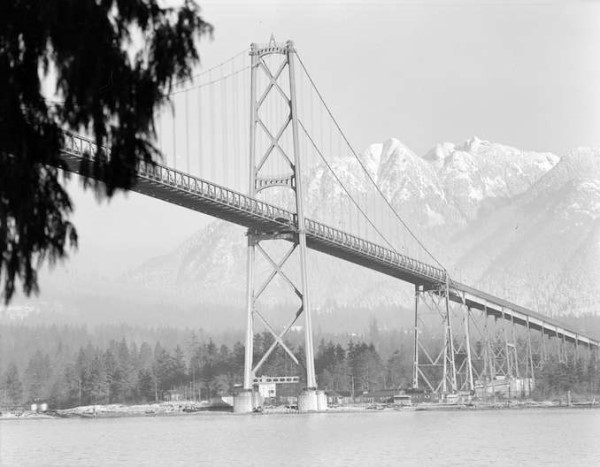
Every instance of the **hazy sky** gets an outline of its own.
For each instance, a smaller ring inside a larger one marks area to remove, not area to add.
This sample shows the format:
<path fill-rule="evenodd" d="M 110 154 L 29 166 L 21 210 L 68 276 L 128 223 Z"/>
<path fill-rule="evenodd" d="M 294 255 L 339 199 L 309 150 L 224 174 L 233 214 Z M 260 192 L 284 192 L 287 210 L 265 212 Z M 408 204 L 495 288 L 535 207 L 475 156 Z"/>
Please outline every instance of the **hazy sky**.
<path fill-rule="evenodd" d="M 371 1 L 236 1 L 201 2 L 205 18 L 215 26 L 214 40 L 204 42 L 202 49 L 204 69 L 231 57 L 254 41 L 267 42 L 272 32 L 278 41 L 292 39 L 335 115 L 357 150 L 395 136 L 421 155 L 441 141 L 461 142 L 473 135 L 525 149 L 563 153 L 576 146 L 600 145 L 600 2 L 594 1 Z M 119 195 L 110 202 L 98 205 L 92 193 L 83 193 L 74 183 L 71 190 L 77 206 L 74 221 L 80 231 L 80 250 L 71 266 L 121 271 L 153 255 L 167 252 L 207 222 L 206 216 L 136 194 Z"/>

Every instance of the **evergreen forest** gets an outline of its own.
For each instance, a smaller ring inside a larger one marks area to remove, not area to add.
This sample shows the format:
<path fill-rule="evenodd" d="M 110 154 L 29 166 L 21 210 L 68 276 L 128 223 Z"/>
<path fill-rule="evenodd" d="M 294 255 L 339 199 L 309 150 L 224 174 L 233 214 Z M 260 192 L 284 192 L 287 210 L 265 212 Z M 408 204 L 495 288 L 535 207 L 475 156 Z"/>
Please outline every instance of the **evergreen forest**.
<path fill-rule="evenodd" d="M 104 325 L 91 329 L 68 325 L 47 325 L 35 326 L 10 323 L 0 325 L 0 407 L 11 407 L 45 401 L 52 410 L 92 404 L 135 404 L 167 400 L 174 392 L 183 400 L 208 400 L 214 397 L 234 394 L 243 381 L 244 351 L 241 334 L 231 333 L 209 336 L 201 330 Z M 385 389 L 409 388 L 412 382 L 412 333 L 408 330 L 379 330 L 375 321 L 364 335 L 318 335 L 315 362 L 319 388 L 331 391 L 360 394 Z M 553 357 L 538 371 L 534 396 L 539 399 L 562 398 L 567 391 L 583 395 L 596 395 L 600 390 L 600 378 L 596 358 L 561 360 Z M 300 376 L 300 387 L 288 389 L 297 392 L 304 386 L 303 338 L 301 333 L 291 332 L 286 342 L 301 363 L 297 366 L 279 345 L 256 375 Z M 274 342 L 272 334 L 265 332 L 254 336 L 255 363 Z"/>

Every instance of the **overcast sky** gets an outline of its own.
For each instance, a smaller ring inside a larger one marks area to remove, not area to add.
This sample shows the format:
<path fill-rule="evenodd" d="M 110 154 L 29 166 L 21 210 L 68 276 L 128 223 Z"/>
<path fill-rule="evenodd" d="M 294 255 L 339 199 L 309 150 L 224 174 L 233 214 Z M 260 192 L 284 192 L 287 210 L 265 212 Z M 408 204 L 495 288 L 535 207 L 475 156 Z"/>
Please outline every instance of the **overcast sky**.
<path fill-rule="evenodd" d="M 271 1 L 233 2 L 221 0 L 201 3 L 205 18 L 215 26 L 214 40 L 202 44 L 202 68 L 214 66 L 255 42 L 266 42 L 273 33 L 278 41 L 294 39 L 297 49 L 353 145 L 360 151 L 370 144 L 395 136 L 421 155 L 441 141 L 460 142 L 473 136 L 530 150 L 551 151 L 561 155 L 575 146 L 600 146 L 600 1 L 467 1 Z M 120 272 L 152 256 L 165 253 L 209 221 L 205 216 L 137 194 L 121 195 L 99 205 L 91 193 L 84 193 L 72 182 L 71 189 L 76 205 L 74 221 L 80 232 L 80 249 L 71 266 Z"/>

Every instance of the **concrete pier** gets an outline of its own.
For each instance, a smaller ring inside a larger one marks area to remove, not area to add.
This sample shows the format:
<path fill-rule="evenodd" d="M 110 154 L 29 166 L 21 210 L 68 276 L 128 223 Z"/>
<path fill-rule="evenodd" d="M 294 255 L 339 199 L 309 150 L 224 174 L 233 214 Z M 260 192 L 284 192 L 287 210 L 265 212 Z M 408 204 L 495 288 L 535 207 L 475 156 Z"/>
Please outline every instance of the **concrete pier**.
<path fill-rule="evenodd" d="M 253 391 L 252 396 L 252 403 L 253 409 L 256 409 L 262 407 L 264 402 L 264 399 L 258 391 Z"/>
<path fill-rule="evenodd" d="M 301 392 L 298 397 L 298 411 L 302 413 L 318 411 L 318 404 L 317 391 L 314 389 L 306 389 Z"/>
<path fill-rule="evenodd" d="M 253 394 L 251 390 L 244 390 L 234 396 L 234 413 L 251 413 L 253 410 Z"/>
<path fill-rule="evenodd" d="M 316 391 L 317 401 L 317 410 L 320 411 L 326 411 L 328 408 L 327 396 L 323 390 L 318 390 Z"/>

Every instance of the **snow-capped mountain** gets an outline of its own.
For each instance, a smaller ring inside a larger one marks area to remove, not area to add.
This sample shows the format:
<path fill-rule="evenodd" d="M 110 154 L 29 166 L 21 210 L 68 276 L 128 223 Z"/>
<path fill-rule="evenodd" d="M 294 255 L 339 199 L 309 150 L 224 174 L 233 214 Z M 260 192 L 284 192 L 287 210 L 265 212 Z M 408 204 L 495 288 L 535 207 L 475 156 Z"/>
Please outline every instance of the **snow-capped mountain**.
<path fill-rule="evenodd" d="M 579 148 L 561 158 L 553 154 L 525 151 L 472 137 L 462 144 L 441 143 L 421 157 L 395 138 L 368 147 L 360 157 L 372 179 L 417 236 L 441 263 L 458 279 L 548 314 L 589 312 L 599 310 L 600 282 L 600 149 Z M 243 303 L 245 295 L 246 238 L 243 228 L 216 221 L 165 256 L 151 259 L 129 275 L 136 282 L 150 288 L 159 285 L 178 291 L 179 295 L 210 302 Z M 309 252 L 311 297 L 318 308 L 325 311 L 330 304 L 347 305 L 410 304 L 411 288 L 384 276 L 315 252 Z M 344 217 L 351 206 L 343 189 L 324 164 L 310 168 L 305 181 L 307 216 L 346 229 L 353 222 Z M 356 160 L 349 155 L 330 161 L 337 175 L 367 211 L 373 211 L 378 195 Z M 282 279 L 264 299 L 271 305 L 295 300 Z M 392 232 L 398 222 L 389 212 L 378 219 L 387 232 Z M 288 245 L 269 245 L 275 257 L 283 255 Z M 258 284 L 269 273 L 266 264 L 258 270 Z M 291 264 L 284 269 L 292 277 L 297 276 L 298 270 Z"/>
<path fill-rule="evenodd" d="M 485 288 L 551 314 L 560 314 L 566 312 L 597 312 L 600 308 L 600 261 L 600 151 L 582 147 L 566 155 L 528 190 L 472 222 L 459 242 L 464 252 L 458 263 L 469 275 L 470 279 Z"/>

